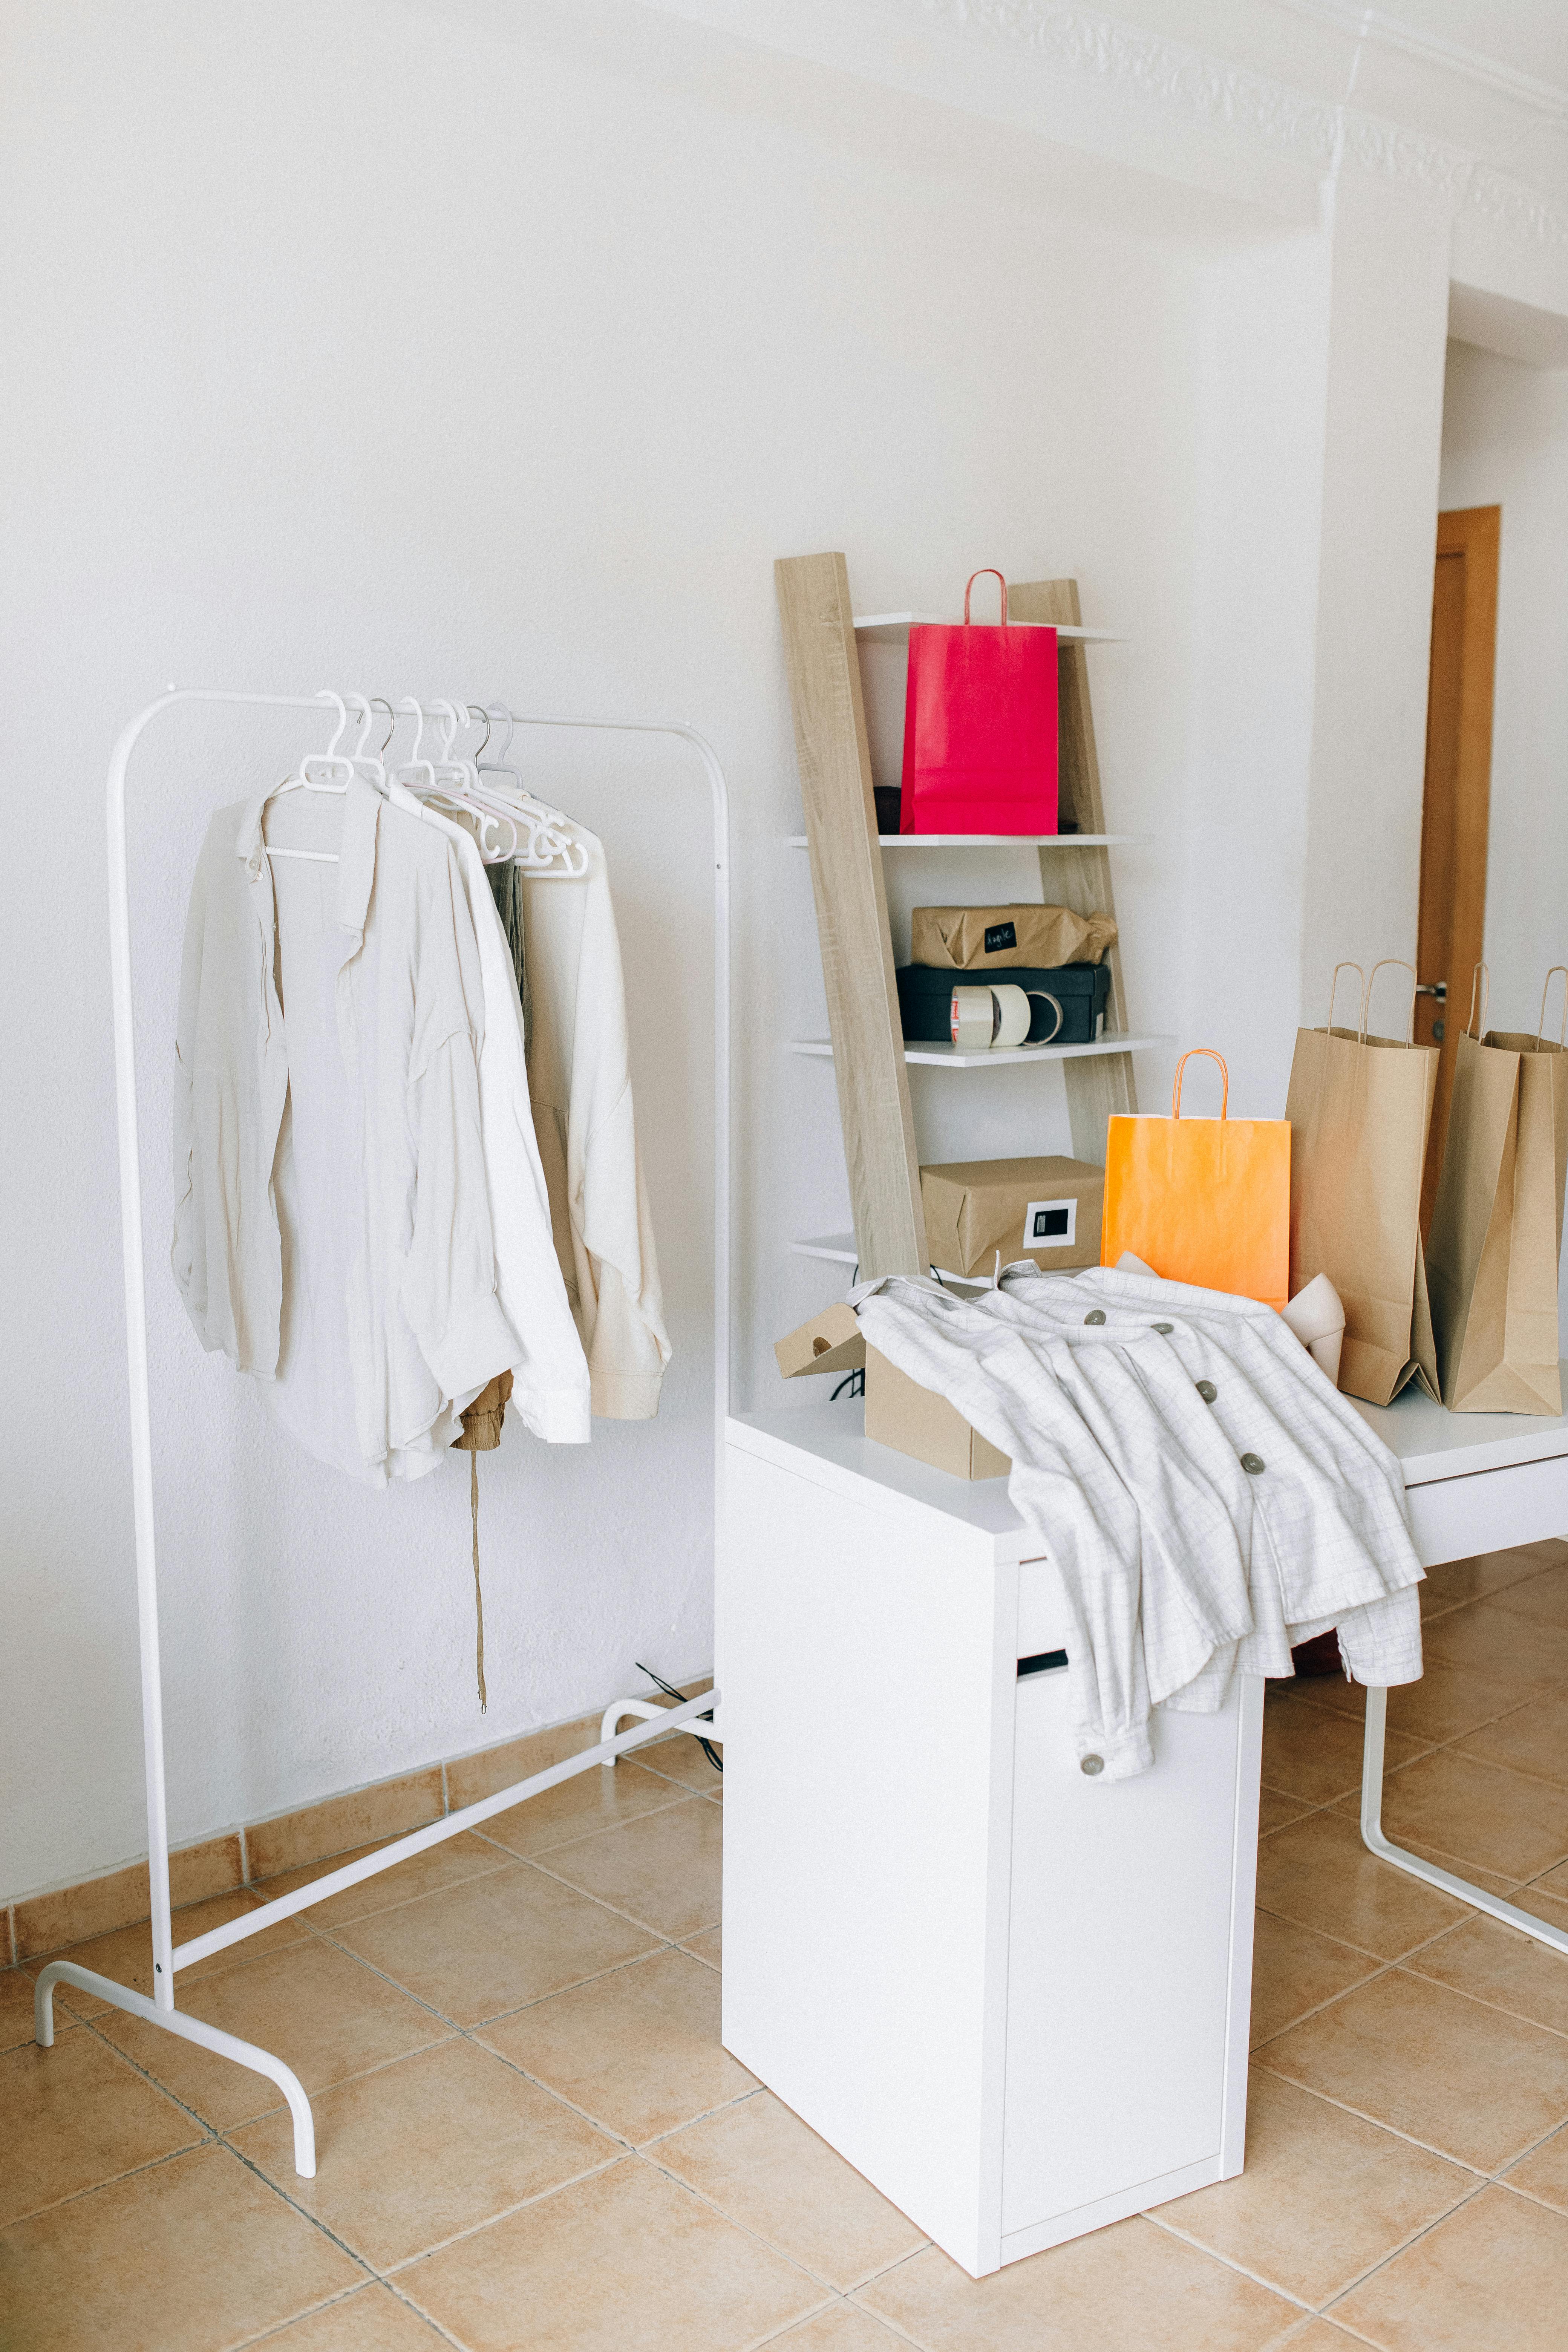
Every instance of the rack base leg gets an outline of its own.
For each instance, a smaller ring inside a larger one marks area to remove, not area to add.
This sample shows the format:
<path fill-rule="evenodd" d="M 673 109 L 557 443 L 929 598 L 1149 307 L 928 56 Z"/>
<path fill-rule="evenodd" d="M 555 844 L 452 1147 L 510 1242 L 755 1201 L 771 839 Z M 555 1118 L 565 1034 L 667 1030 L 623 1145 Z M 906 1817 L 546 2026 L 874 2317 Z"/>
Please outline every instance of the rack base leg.
<path fill-rule="evenodd" d="M 60 1959 L 45 1966 L 35 1986 L 35 2041 L 43 2049 L 53 2046 L 53 1994 L 56 1984 L 63 1981 L 94 1994 L 110 2005 L 269 2078 L 285 2095 L 293 2119 L 296 2174 L 304 2179 L 315 2178 L 316 2163 L 312 2113 L 306 2095 L 295 2074 L 280 2060 L 262 2049 L 175 2010 L 162 2008 L 145 1996 L 74 1963 Z"/>
<path fill-rule="evenodd" d="M 652 1721 L 670 1711 L 668 1706 L 635 1698 L 623 1698 L 607 1707 L 602 1718 L 600 1738 L 602 1743 L 616 1737 L 624 1718 L 630 1717 L 638 1721 Z M 722 1745 L 722 1733 L 710 1719 L 699 1718 L 676 1726 L 675 1729 L 718 1745 Z M 617 1758 L 606 1758 L 602 1769 L 614 1769 Z"/>
<path fill-rule="evenodd" d="M 1494 1896 L 1476 1885 L 1394 1844 L 1383 1832 L 1381 1819 L 1387 1693 L 1383 1687 L 1367 1687 L 1366 1697 L 1361 1824 L 1364 1844 L 1380 1859 L 1477 1910 L 1521 1932 L 1561 1956 L 1568 1958 L 1568 1933 Z"/>

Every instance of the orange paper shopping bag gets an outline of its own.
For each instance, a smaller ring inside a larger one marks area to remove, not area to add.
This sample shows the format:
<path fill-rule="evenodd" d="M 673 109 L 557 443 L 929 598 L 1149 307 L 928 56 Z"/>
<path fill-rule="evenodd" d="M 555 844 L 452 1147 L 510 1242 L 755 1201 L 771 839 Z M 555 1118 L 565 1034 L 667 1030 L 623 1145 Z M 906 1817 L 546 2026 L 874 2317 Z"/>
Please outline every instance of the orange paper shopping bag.
<path fill-rule="evenodd" d="M 1287 1120 L 1228 1120 L 1228 1072 L 1222 1057 L 1207 1049 L 1194 1049 L 1218 1062 L 1225 1081 L 1219 1118 L 1181 1117 L 1182 1079 L 1190 1053 L 1177 1065 L 1171 1117 L 1118 1115 L 1110 1118 L 1102 1228 L 1101 1264 L 1113 1266 L 1129 1251 L 1163 1278 L 1250 1297 L 1281 1310 L 1288 1302 L 1289 1272 L 1290 1128 Z"/>

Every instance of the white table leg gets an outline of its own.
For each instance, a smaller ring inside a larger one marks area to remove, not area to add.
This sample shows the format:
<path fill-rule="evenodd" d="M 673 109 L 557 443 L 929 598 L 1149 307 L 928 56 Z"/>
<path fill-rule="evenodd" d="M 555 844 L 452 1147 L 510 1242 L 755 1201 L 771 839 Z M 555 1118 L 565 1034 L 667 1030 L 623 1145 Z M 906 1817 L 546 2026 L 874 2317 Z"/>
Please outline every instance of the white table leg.
<path fill-rule="evenodd" d="M 1568 1958 L 1568 1933 L 1498 1898 L 1471 1883 L 1392 1843 L 1384 1833 L 1381 1822 L 1387 1690 L 1368 1686 L 1366 1696 L 1361 1823 L 1363 1841 L 1370 1851 L 1379 1858 L 1529 1937 Z"/>

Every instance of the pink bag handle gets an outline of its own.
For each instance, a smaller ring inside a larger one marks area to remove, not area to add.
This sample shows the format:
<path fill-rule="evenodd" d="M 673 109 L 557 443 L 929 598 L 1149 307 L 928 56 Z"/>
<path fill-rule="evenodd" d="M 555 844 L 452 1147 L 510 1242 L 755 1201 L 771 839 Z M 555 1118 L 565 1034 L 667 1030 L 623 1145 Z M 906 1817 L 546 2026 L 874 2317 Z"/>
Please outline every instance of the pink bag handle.
<path fill-rule="evenodd" d="M 986 567 L 971 575 L 966 584 L 964 597 L 963 625 L 971 625 L 970 602 L 973 579 L 984 576 L 994 576 L 999 580 L 1001 603 L 1001 626 L 1008 626 L 1007 591 L 1005 576 L 994 567 Z"/>
<path fill-rule="evenodd" d="M 1215 1049 L 1196 1048 L 1184 1054 L 1177 1066 L 1173 1083 L 1172 1117 L 1178 1119 L 1181 1115 L 1181 1101 L 1184 1070 L 1188 1062 L 1197 1055 L 1215 1060 L 1221 1069 L 1223 1082 L 1221 1119 L 1227 1118 L 1228 1090 L 1228 1069 L 1224 1058 Z"/>

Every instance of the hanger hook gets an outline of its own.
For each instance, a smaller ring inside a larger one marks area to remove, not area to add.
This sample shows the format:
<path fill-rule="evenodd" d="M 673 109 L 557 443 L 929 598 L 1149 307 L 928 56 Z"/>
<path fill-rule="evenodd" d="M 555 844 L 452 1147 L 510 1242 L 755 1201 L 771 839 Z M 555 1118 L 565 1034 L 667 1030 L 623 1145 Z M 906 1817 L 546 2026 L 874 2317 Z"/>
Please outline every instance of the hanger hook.
<path fill-rule="evenodd" d="M 468 705 L 466 709 L 469 721 L 477 727 L 482 721 L 486 730 L 483 739 L 472 755 L 475 766 L 479 762 L 488 748 L 494 724 L 487 709 L 480 706 Z"/>
<path fill-rule="evenodd" d="M 360 730 L 352 756 L 356 764 L 362 760 L 372 723 L 372 707 L 369 699 L 363 692 L 353 691 L 347 698 L 358 705 L 361 718 Z"/>
<path fill-rule="evenodd" d="M 386 733 L 378 748 L 376 759 L 384 764 L 387 749 L 395 731 L 397 714 L 387 697 L 378 696 L 371 698 L 371 708 L 379 705 L 387 711 L 389 722 Z"/>
<path fill-rule="evenodd" d="M 457 706 L 449 699 L 437 700 L 435 707 L 442 715 L 442 759 L 445 763 L 453 763 L 455 743 L 460 724 Z"/>
<path fill-rule="evenodd" d="M 509 708 L 505 704 L 493 707 L 486 706 L 487 716 L 492 719 L 505 719 L 507 730 L 506 740 L 498 755 L 498 762 L 504 764 L 510 754 L 515 722 Z"/>
<path fill-rule="evenodd" d="M 329 699 L 336 705 L 339 721 L 338 726 L 323 757 L 330 760 L 336 754 L 338 745 L 348 726 L 348 715 L 343 697 L 333 689 L 324 688 L 318 690 L 318 698 Z"/>
<path fill-rule="evenodd" d="M 425 707 L 415 698 L 411 696 L 401 699 L 398 709 L 415 716 L 416 719 L 416 730 L 415 741 L 407 764 L 413 766 L 418 764 L 426 720 Z"/>

